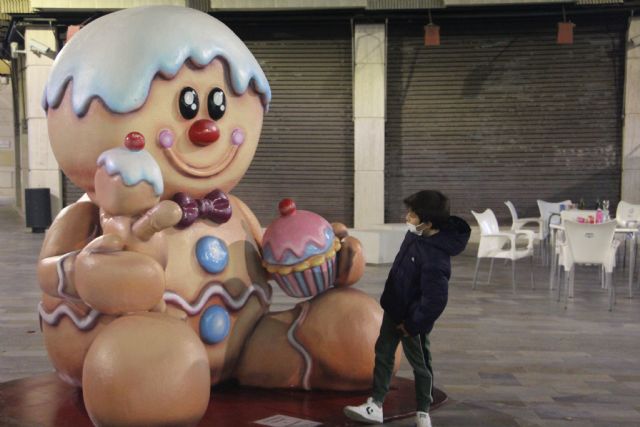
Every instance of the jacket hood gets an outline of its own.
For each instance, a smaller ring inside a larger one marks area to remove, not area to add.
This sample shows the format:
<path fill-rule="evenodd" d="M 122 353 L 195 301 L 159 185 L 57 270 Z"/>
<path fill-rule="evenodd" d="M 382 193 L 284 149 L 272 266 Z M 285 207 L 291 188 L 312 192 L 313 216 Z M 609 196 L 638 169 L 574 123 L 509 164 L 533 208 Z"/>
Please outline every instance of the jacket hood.
<path fill-rule="evenodd" d="M 446 225 L 441 228 L 439 232 L 432 236 L 423 238 L 423 241 L 442 250 L 450 256 L 454 256 L 460 254 L 465 248 L 470 237 L 471 230 L 468 224 L 462 218 L 455 216 L 450 216 Z"/>

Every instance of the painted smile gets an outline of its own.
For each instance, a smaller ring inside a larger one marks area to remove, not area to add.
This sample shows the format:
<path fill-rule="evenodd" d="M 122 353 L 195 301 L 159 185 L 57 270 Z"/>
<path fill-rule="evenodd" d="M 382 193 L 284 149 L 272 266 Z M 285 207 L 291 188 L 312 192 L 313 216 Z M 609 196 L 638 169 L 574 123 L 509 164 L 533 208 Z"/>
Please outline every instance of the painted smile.
<path fill-rule="evenodd" d="M 192 164 L 182 157 L 179 152 L 173 150 L 173 146 L 162 151 L 173 166 L 179 171 L 190 176 L 201 178 L 207 178 L 218 174 L 224 170 L 234 159 L 239 147 L 238 145 L 232 145 L 219 162 L 206 167 L 199 167 Z"/>

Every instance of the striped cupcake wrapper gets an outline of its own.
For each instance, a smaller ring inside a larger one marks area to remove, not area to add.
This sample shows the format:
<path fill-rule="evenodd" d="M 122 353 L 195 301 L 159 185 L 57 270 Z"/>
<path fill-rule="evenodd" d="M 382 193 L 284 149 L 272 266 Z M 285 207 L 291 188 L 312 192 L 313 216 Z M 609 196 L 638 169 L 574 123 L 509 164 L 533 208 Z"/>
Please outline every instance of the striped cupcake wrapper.
<path fill-rule="evenodd" d="M 335 281 L 336 275 L 336 257 L 334 256 L 321 265 L 309 268 L 300 272 L 293 272 L 286 275 L 274 274 L 274 278 L 283 291 L 289 296 L 299 298 L 306 298 L 314 296 L 332 287 Z"/>

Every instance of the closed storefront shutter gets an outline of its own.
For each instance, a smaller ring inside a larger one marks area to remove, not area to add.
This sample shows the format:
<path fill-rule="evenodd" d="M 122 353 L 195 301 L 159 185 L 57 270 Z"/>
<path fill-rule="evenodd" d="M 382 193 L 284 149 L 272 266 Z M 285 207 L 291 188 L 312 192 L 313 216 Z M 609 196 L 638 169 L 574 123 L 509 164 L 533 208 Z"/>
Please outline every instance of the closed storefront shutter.
<path fill-rule="evenodd" d="M 63 179 L 63 205 L 66 206 L 70 204 L 74 203 L 85 193 L 82 189 L 78 187 L 63 173 L 62 175 Z"/>
<path fill-rule="evenodd" d="M 330 221 L 340 221 L 349 226 L 353 226 L 353 152 L 351 27 L 349 20 L 335 22 L 307 22 L 303 23 L 277 22 L 254 24 L 226 22 L 243 40 L 260 63 L 269 81 L 273 97 L 269 111 L 265 116 L 261 139 L 254 159 L 247 173 L 232 193 L 242 199 L 254 212 L 264 227 L 278 216 L 277 205 L 281 198 L 293 198 L 299 209 L 314 211 Z"/>
<path fill-rule="evenodd" d="M 613 208 L 620 196 L 622 120 L 626 18 L 619 14 L 594 17 L 585 15 L 572 17 L 575 26 L 573 46 L 555 44 L 557 17 L 446 20 L 440 21 L 442 45 L 435 47 L 424 47 L 422 22 L 391 21 L 389 27 L 386 144 L 385 218 L 387 222 L 400 222 L 403 197 L 424 188 L 438 189 L 450 196 L 452 212 L 469 219 L 471 210 L 493 209 L 499 219 L 510 218 L 503 201 L 512 200 L 522 216 L 539 216 L 535 199 L 554 201 L 570 199 L 576 203 L 582 198 L 588 204 L 594 204 L 597 198 L 610 200 Z"/>

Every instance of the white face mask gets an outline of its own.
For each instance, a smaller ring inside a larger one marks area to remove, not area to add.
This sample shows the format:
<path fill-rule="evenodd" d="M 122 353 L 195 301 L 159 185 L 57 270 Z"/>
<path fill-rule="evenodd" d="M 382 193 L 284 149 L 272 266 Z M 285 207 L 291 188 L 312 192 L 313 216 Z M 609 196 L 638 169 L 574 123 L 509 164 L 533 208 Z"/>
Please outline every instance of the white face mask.
<path fill-rule="evenodd" d="M 422 230 L 418 230 L 417 227 L 421 225 L 422 225 L 422 223 L 415 225 L 411 223 L 407 222 L 406 224 L 408 231 L 414 234 L 419 236 L 422 235 Z"/>

